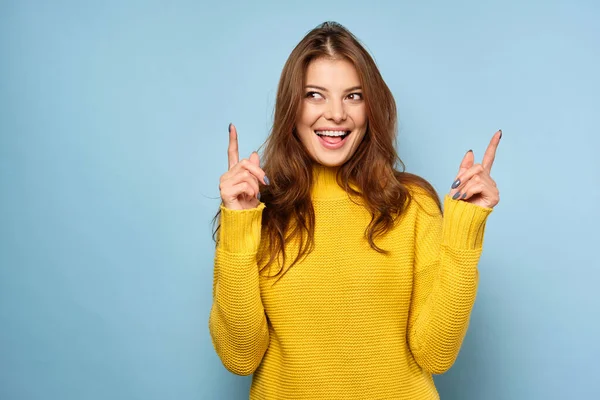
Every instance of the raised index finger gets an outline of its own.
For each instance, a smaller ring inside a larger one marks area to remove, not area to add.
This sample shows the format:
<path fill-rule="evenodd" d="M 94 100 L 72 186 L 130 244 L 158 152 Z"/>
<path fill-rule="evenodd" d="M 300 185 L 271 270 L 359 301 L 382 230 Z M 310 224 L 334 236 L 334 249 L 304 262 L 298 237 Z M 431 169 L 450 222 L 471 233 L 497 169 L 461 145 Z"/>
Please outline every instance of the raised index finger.
<path fill-rule="evenodd" d="M 483 158 L 482 165 L 487 172 L 491 172 L 491 170 L 495 157 L 496 152 L 500 139 L 502 135 L 502 130 L 498 130 L 492 138 L 485 153 Z"/>
<path fill-rule="evenodd" d="M 238 142 L 237 135 L 237 131 L 234 125 L 230 123 L 229 128 L 229 137 L 228 156 L 229 170 L 238 163 L 239 159 Z"/>

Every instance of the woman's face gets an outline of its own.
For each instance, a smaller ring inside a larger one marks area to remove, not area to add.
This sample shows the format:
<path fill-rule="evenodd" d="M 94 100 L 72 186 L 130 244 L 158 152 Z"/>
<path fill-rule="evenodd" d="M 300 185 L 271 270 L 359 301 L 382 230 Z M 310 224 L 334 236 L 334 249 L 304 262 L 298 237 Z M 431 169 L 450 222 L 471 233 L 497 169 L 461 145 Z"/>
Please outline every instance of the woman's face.
<path fill-rule="evenodd" d="M 353 64 L 344 58 L 336 60 L 325 58 L 319 58 L 310 62 L 307 68 L 304 95 L 296 124 L 296 129 L 299 137 L 306 150 L 315 161 L 323 165 L 332 167 L 341 165 L 351 158 L 364 137 L 367 127 L 367 120 L 366 109 L 358 74 Z"/>

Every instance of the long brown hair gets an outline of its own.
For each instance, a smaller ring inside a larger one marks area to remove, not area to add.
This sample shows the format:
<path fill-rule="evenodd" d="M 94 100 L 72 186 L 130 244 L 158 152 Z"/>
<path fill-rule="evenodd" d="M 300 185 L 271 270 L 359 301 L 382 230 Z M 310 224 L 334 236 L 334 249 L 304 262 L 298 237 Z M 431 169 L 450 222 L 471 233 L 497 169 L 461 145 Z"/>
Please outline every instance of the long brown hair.
<path fill-rule="evenodd" d="M 299 251 L 290 266 L 294 265 L 313 249 L 315 216 L 310 194 L 313 181 L 312 169 L 313 161 L 296 135 L 295 126 L 304 91 L 306 69 L 311 61 L 321 57 L 349 60 L 356 67 L 364 94 L 367 115 L 368 127 L 363 140 L 352 157 L 338 169 L 337 182 L 351 195 L 359 195 L 365 207 L 370 211 L 372 217 L 364 235 L 375 251 L 387 253 L 375 244 L 375 239 L 391 229 L 395 221 L 405 210 L 412 198 L 408 186 L 421 188 L 434 199 L 441 211 L 440 200 L 433 186 L 421 177 L 404 172 L 405 166 L 398 156 L 395 147 L 397 116 L 395 101 L 390 90 L 384 81 L 373 59 L 353 34 L 340 24 L 333 22 L 324 22 L 309 32 L 293 50 L 283 68 L 277 91 L 273 126 L 265 145 L 262 159 L 263 169 L 272 183 L 267 186 L 261 186 L 261 199 L 266 205 L 262 218 L 262 240 L 269 246 L 264 259 L 260 261 L 261 271 L 280 261 L 280 269 L 275 276 L 282 274 L 286 259 L 285 242 L 296 238 L 299 242 Z"/>

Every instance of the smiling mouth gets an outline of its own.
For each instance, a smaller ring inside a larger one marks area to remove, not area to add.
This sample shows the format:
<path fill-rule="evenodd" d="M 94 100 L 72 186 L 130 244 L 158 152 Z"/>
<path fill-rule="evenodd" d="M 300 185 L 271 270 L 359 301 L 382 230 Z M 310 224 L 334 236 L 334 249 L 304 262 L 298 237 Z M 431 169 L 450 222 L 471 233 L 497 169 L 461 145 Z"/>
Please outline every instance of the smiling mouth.
<path fill-rule="evenodd" d="M 342 141 L 343 140 L 352 132 L 348 130 L 349 131 L 314 131 L 316 135 L 317 135 L 325 140 L 329 138 L 332 138 L 328 140 L 336 141 L 340 139 L 336 139 L 340 137 Z"/>

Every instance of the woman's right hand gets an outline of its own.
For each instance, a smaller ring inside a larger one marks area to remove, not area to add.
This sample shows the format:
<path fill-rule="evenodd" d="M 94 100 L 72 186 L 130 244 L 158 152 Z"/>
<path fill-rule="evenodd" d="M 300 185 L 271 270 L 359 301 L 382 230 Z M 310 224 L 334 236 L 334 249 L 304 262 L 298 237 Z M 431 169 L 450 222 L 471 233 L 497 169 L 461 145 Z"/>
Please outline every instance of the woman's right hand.
<path fill-rule="evenodd" d="M 253 152 L 249 159 L 243 159 L 239 162 L 239 156 L 237 135 L 237 131 L 233 124 L 229 124 L 229 143 L 228 152 L 229 170 L 221 176 L 219 188 L 221 197 L 224 207 L 234 210 L 241 210 L 254 208 L 258 206 L 260 197 L 259 186 L 259 181 L 268 186 L 269 181 L 264 172 L 260 167 L 260 161 L 257 153 Z"/>

